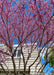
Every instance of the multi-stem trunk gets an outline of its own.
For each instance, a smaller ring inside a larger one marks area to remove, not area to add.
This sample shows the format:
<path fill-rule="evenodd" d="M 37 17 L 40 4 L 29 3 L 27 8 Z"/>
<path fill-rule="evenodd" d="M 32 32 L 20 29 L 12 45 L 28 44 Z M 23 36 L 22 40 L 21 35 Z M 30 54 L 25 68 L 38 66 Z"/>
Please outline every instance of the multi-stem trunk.
<path fill-rule="evenodd" d="M 21 53 L 23 57 L 24 68 L 24 72 L 23 75 L 26 75 L 26 67 L 25 58 L 22 50 L 22 46 L 21 49 Z"/>
<path fill-rule="evenodd" d="M 8 75 L 8 74 L 5 70 L 2 64 L 0 64 L 1 67 L 5 74 Z"/>
<path fill-rule="evenodd" d="M 17 75 L 16 71 L 16 67 L 13 55 L 12 57 L 12 61 L 14 70 L 14 75 Z"/>

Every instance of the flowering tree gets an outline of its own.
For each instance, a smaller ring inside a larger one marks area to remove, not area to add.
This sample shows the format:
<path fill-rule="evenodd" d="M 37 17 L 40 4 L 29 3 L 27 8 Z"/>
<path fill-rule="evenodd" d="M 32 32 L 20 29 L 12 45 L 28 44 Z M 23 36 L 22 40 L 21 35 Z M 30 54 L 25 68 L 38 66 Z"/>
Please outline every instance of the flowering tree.
<path fill-rule="evenodd" d="M 16 51 L 19 46 L 21 47 L 21 53 L 23 57 L 24 67 L 24 75 L 26 71 L 26 66 L 30 56 L 32 52 L 32 50 L 30 53 L 27 58 L 27 60 L 25 63 L 25 59 L 23 51 L 23 46 L 21 46 L 25 43 L 28 43 L 29 40 L 31 44 L 34 43 L 34 45 L 37 41 L 38 44 L 37 44 L 40 48 L 43 44 L 43 48 L 42 49 L 41 49 L 37 52 L 39 52 L 37 58 L 32 62 L 34 63 L 30 64 L 29 69 L 30 71 L 30 68 L 37 60 L 40 56 L 40 54 L 42 50 L 46 45 L 47 45 L 52 41 L 54 40 L 54 24 L 53 26 L 54 20 L 54 7 L 53 9 L 54 5 L 54 1 L 52 0 L 53 1 L 49 0 L 50 1 L 38 0 L 40 1 L 36 0 L 32 1 L 33 0 L 29 0 L 29 2 L 28 2 L 24 0 L 20 1 L 22 2 L 17 3 L 17 1 L 13 0 L 2 0 L 2 1 L 0 0 L 0 42 L 8 47 L 7 52 L 5 52 L 5 54 L 3 49 L 2 55 L 4 52 L 5 55 L 9 52 L 12 59 L 12 61 L 14 69 L 14 75 L 16 75 L 16 67 L 14 57 L 14 55 Z M 18 45 L 13 53 L 13 49 L 14 39 L 16 39 L 18 43 Z M 1 52 L 2 50 L 2 49 L 0 50 Z M 33 47 L 32 45 L 31 48 Z"/>
<path fill-rule="evenodd" d="M 49 2 L 47 1 L 45 2 L 45 1 L 42 1 L 40 0 L 40 1 L 38 1 L 36 0 L 36 1 L 34 1 L 34 7 L 33 4 L 31 5 L 32 6 L 32 9 L 34 12 L 33 13 L 36 14 L 34 16 L 37 21 L 38 25 L 40 25 L 40 29 L 39 28 L 37 33 L 39 34 L 39 37 L 38 37 L 38 45 L 40 47 L 41 45 L 43 45 L 43 49 L 45 45 L 47 45 L 50 42 L 50 40 L 52 41 L 54 36 L 54 29 L 53 29 L 54 27 L 53 27 L 53 20 L 54 20 L 53 16 L 54 16 L 54 9 L 53 9 L 53 4 L 54 2 L 53 1 L 50 1 Z M 37 60 L 40 55 L 40 53 L 41 53 L 42 49 L 39 51 L 38 57 L 36 59 L 30 66 L 31 67 Z M 44 66 L 42 66 L 43 67 L 42 72 L 46 65 L 47 65 L 48 61 L 45 64 Z M 51 25 L 53 28 L 51 29 Z M 36 10 L 36 13 L 35 12 L 34 10 Z M 38 62 L 38 64 L 41 62 Z M 50 11 L 48 12 L 48 11 Z M 42 29 L 40 30 L 40 29 Z M 49 7 L 48 6 L 49 6 Z M 36 9 L 35 8 L 36 8 Z M 49 26 L 49 27 L 48 27 Z M 49 31 L 50 31 L 50 32 Z M 38 35 L 37 35 L 38 36 Z M 36 67 L 37 67 L 37 66 Z"/>

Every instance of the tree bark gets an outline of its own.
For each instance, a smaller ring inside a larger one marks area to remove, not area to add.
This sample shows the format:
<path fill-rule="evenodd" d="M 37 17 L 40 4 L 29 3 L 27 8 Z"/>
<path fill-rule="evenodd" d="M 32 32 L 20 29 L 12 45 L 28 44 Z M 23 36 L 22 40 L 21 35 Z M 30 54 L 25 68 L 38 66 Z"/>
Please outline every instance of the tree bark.
<path fill-rule="evenodd" d="M 20 69 L 21 57 L 19 59 L 19 72 L 18 72 L 20 75 Z"/>
<path fill-rule="evenodd" d="M 23 75 L 26 75 L 26 65 L 24 63 L 24 71 Z"/>
<path fill-rule="evenodd" d="M 39 69 L 37 73 L 40 73 L 40 71 L 43 67 L 43 63 L 42 65 Z"/>
<path fill-rule="evenodd" d="M 38 66 L 41 60 L 36 64 L 35 68 L 35 72 L 37 72 L 36 69 L 37 71 L 37 66 Z"/>
<path fill-rule="evenodd" d="M 41 70 L 41 72 L 40 72 L 41 74 L 48 63 L 47 61 Z"/>
<path fill-rule="evenodd" d="M 26 67 L 25 58 L 22 50 L 22 46 L 21 49 L 21 53 L 23 57 L 24 68 L 24 72 L 23 75 L 26 75 Z"/>
<path fill-rule="evenodd" d="M 14 71 L 14 75 L 17 75 L 16 69 L 15 60 L 14 62 L 14 57 L 12 55 L 12 60 Z"/>
<path fill-rule="evenodd" d="M 28 70 L 29 71 L 29 75 L 30 75 L 30 66 Z"/>
<path fill-rule="evenodd" d="M 2 64 L 0 64 L 1 67 L 5 74 L 8 75 L 8 74 L 5 70 Z"/>

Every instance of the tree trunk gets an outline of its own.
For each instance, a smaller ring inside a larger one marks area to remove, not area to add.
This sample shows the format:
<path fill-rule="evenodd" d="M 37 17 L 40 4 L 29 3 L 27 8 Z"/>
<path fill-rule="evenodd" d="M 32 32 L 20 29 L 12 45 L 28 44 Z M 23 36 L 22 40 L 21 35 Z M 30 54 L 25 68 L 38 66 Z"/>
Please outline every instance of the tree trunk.
<path fill-rule="evenodd" d="M 12 55 L 12 59 L 14 71 L 14 75 L 17 75 L 16 69 L 15 60 L 14 62 L 14 57 Z"/>
<path fill-rule="evenodd" d="M 43 63 L 42 65 L 39 69 L 37 73 L 40 73 L 40 71 L 43 67 Z"/>
<path fill-rule="evenodd" d="M 5 70 L 2 64 L 0 64 L 1 67 L 5 74 L 8 75 L 8 74 Z"/>
<path fill-rule="evenodd" d="M 7 68 L 9 75 L 11 75 L 11 73 L 9 69 L 8 68 L 8 67 L 5 62 L 3 62 L 4 64 Z"/>
<path fill-rule="evenodd" d="M 21 57 L 17 60 L 19 60 L 19 72 L 18 72 L 20 75 L 20 69 Z"/>
<path fill-rule="evenodd" d="M 24 63 L 24 71 L 23 75 L 26 75 L 26 65 Z"/>
<path fill-rule="evenodd" d="M 29 75 L 30 75 L 30 66 L 29 68 L 28 72 L 29 70 Z"/>
<path fill-rule="evenodd" d="M 22 46 L 21 49 L 21 53 L 23 57 L 24 68 L 24 72 L 23 75 L 26 75 L 26 67 L 25 58 L 22 50 Z"/>
<path fill-rule="evenodd" d="M 48 63 L 47 61 L 41 70 L 41 72 L 40 72 L 41 74 Z"/>

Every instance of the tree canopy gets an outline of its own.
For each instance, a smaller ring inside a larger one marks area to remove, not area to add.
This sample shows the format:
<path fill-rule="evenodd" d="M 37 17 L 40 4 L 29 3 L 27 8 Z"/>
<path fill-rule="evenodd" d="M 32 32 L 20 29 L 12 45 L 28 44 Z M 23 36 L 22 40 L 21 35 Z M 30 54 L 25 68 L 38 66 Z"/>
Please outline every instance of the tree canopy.
<path fill-rule="evenodd" d="M 46 0 L 48 1 L 42 0 L 33 0 L 35 1 L 31 0 L 27 1 L 25 0 L 21 0 L 18 4 L 17 0 L 0 0 L 0 43 L 4 44 L 7 48 L 8 46 L 8 48 L 5 53 L 3 48 L 3 51 L 1 47 L 0 50 L 0 56 L 4 55 L 4 57 L 7 53 L 11 53 L 9 54 L 8 55 L 10 55 L 11 56 L 13 64 L 14 70 L 14 74 L 16 75 L 16 68 L 14 58 L 14 54 L 19 46 L 21 47 L 21 51 L 23 58 L 24 65 L 24 69 L 25 71 L 25 66 L 27 62 L 29 59 L 29 54 L 27 59 L 26 63 L 25 60 L 22 48 L 23 46 L 23 44 L 27 44 L 29 41 L 32 45 L 33 42 L 35 44 L 37 41 L 37 45 L 40 49 L 41 46 L 43 46 L 43 48 L 47 45 L 48 47 L 48 44 L 52 41 L 54 41 L 54 0 L 48 0 L 50 1 Z M 15 50 L 13 54 L 13 47 L 15 38 L 17 41 L 18 45 Z M 29 67 L 31 67 L 36 61 L 40 56 L 40 54 L 42 50 L 41 48 L 39 51 L 38 49 L 38 56 L 35 60 Z M 1 61 L 0 61 L 1 64 L 3 62 Z M 32 52 L 31 50 L 31 52 L 30 55 Z"/>

